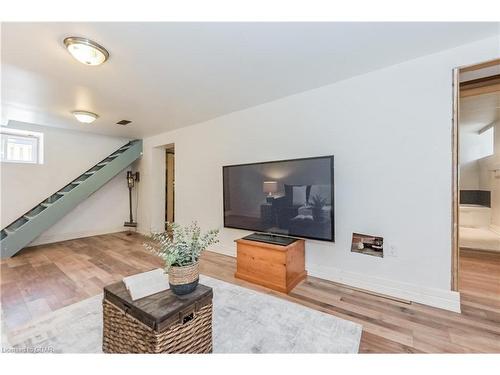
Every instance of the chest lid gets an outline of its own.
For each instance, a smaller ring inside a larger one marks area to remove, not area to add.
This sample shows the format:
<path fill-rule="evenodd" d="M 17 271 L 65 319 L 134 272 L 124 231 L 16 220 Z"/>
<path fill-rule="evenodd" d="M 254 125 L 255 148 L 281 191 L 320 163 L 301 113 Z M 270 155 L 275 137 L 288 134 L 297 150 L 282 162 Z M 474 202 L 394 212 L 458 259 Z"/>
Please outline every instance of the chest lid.
<path fill-rule="evenodd" d="M 123 282 L 121 281 L 114 284 L 109 285 L 104 288 L 104 299 L 113 304 L 125 312 L 149 327 L 153 330 L 161 331 L 177 323 L 183 324 L 188 319 L 192 319 L 201 308 L 211 303 L 213 295 L 212 288 L 199 284 L 193 293 L 181 296 L 176 295 L 170 290 L 163 291 L 134 301 L 131 298 Z"/>

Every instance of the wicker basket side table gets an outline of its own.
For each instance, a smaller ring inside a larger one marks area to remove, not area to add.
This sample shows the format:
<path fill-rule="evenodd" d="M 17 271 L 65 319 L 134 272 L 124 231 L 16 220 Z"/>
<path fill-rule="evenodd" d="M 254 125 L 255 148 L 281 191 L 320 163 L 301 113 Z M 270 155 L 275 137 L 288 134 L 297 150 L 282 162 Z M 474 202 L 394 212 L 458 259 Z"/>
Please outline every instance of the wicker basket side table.
<path fill-rule="evenodd" d="M 177 296 L 169 290 L 152 295 L 132 302 L 123 282 L 119 282 L 104 288 L 103 310 L 103 352 L 108 353 L 212 353 L 212 289 L 200 284 L 194 292 L 184 296 Z"/>

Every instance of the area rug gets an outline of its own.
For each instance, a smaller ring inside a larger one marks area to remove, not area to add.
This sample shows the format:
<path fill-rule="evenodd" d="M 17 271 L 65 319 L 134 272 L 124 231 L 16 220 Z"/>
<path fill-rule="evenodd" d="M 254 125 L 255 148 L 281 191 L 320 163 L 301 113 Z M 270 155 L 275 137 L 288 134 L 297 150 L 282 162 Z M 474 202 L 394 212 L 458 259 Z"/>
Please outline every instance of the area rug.
<path fill-rule="evenodd" d="M 200 282 L 214 289 L 213 334 L 213 353 L 358 353 L 362 329 L 361 325 L 326 314 L 283 299 L 204 276 L 200 276 Z M 101 353 L 102 337 L 102 294 L 55 311 L 12 332 L 2 335 L 2 352 L 97 353 Z"/>

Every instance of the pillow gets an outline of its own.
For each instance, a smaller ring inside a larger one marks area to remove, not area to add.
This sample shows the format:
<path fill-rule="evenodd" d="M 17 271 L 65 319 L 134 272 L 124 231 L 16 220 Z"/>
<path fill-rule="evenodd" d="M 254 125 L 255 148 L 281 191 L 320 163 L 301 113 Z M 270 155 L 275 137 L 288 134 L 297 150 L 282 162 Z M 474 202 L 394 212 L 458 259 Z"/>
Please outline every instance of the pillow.
<path fill-rule="evenodd" d="M 306 188 L 308 188 L 304 185 L 305 186 L 293 186 L 292 189 L 292 202 L 293 206 L 301 206 L 306 204 Z"/>
<path fill-rule="evenodd" d="M 313 203 L 312 202 L 313 197 L 317 195 L 321 197 L 326 200 L 326 204 L 329 205 L 331 204 L 331 192 L 330 185 L 312 185 L 311 188 L 308 201 L 309 203 Z"/>

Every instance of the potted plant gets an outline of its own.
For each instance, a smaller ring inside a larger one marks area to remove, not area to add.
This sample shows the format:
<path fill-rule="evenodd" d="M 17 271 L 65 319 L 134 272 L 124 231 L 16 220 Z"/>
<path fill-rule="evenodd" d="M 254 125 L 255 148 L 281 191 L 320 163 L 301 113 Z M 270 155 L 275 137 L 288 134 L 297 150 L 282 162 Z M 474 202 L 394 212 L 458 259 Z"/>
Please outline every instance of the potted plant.
<path fill-rule="evenodd" d="M 326 205 L 327 199 L 322 197 L 319 195 L 315 195 L 311 198 L 311 202 L 310 202 L 312 210 L 313 219 L 316 221 L 320 221 L 322 218 L 322 211 L 324 206 Z"/>
<path fill-rule="evenodd" d="M 145 248 L 162 258 L 165 263 L 165 270 L 169 277 L 169 282 L 172 292 L 178 295 L 182 295 L 190 293 L 195 290 L 198 284 L 199 274 L 199 259 L 202 252 L 209 246 L 218 242 L 218 238 L 219 230 L 215 229 L 202 233 L 196 221 L 187 226 L 182 226 L 176 223 L 167 223 L 167 232 L 151 233 L 149 241 L 144 243 Z"/>

